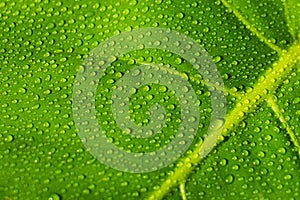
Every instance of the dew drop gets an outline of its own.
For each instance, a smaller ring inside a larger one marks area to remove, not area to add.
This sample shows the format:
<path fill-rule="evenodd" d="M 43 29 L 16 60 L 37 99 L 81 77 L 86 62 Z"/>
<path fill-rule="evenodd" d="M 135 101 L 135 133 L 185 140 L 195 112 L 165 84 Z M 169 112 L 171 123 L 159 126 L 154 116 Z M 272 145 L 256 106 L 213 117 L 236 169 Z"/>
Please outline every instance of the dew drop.
<path fill-rule="evenodd" d="M 207 32 L 206 33 L 210 31 L 210 28 L 209 27 L 205 27 L 203 30 L 203 32 Z"/>
<path fill-rule="evenodd" d="M 46 26 L 47 27 L 45 28 L 49 30 L 54 28 L 55 26 L 55 24 L 54 23 L 50 23 Z"/>
<path fill-rule="evenodd" d="M 278 153 L 283 154 L 287 153 L 286 152 L 286 149 L 283 147 L 282 147 L 278 149 Z"/>
<path fill-rule="evenodd" d="M 214 62 L 217 63 L 221 61 L 222 59 L 222 57 L 221 56 L 217 56 L 214 58 Z"/>
<path fill-rule="evenodd" d="M 228 174 L 225 178 L 225 182 L 230 184 L 233 183 L 234 179 L 234 176 L 232 174 Z"/>
<path fill-rule="evenodd" d="M 178 64 L 182 64 L 183 62 L 184 61 L 180 58 L 176 58 L 175 63 Z"/>
<path fill-rule="evenodd" d="M 228 162 L 227 159 L 221 159 L 220 162 L 221 167 L 222 166 L 226 166 Z"/>
<path fill-rule="evenodd" d="M 49 200 L 61 200 L 62 199 L 61 196 L 55 193 L 52 193 L 48 199 Z"/>
<path fill-rule="evenodd" d="M 223 119 L 217 118 L 219 119 L 217 119 L 212 122 L 212 127 L 210 128 L 214 131 L 221 129 L 223 127 L 225 120 Z"/>
<path fill-rule="evenodd" d="M 185 15 L 183 14 L 185 13 L 179 12 L 181 13 L 177 13 L 176 17 L 180 18 L 178 19 L 183 19 Z"/>
<path fill-rule="evenodd" d="M 18 92 L 21 94 L 25 94 L 27 91 L 27 89 L 23 87 L 19 88 Z"/>
<path fill-rule="evenodd" d="M 13 135 L 8 135 L 5 137 L 5 141 L 8 142 L 12 142 L 14 139 Z"/>

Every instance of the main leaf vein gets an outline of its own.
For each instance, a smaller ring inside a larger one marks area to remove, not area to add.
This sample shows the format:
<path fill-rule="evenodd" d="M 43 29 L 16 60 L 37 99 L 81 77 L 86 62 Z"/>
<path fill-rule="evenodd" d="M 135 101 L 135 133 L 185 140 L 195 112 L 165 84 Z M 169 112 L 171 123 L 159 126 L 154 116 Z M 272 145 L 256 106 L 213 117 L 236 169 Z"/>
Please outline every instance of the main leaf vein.
<path fill-rule="evenodd" d="M 233 130 L 244 118 L 246 114 L 255 109 L 255 106 L 262 101 L 267 99 L 277 88 L 281 82 L 283 78 L 291 73 L 295 64 L 300 61 L 300 44 L 294 44 L 287 52 L 283 52 L 281 56 L 278 61 L 273 64 L 273 67 L 267 70 L 266 74 L 261 76 L 256 84 L 253 89 L 246 92 L 237 104 L 237 105 L 226 118 L 223 128 L 222 136 L 219 139 L 219 143 L 223 141 L 224 137 L 223 136 L 228 134 L 230 130 Z M 209 144 L 209 142 L 204 143 L 197 145 L 193 152 L 186 157 L 175 170 L 166 180 L 159 189 L 154 191 L 148 199 L 151 200 L 156 200 L 161 199 L 174 187 L 186 179 L 193 170 L 196 165 L 207 156 L 205 153 L 208 147 L 208 146 L 202 144 Z M 204 140 L 209 140 L 209 135 L 208 137 Z"/>

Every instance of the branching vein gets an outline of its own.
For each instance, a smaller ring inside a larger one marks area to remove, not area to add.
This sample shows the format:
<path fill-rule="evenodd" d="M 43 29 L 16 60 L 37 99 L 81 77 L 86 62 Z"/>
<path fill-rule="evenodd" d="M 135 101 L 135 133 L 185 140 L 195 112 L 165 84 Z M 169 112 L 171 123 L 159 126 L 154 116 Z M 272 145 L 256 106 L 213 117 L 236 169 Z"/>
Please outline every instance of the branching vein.
<path fill-rule="evenodd" d="M 273 43 L 267 38 L 265 37 L 263 33 L 259 32 L 255 26 L 250 23 L 238 10 L 237 8 L 236 8 L 231 4 L 227 1 L 225 0 L 221 0 L 224 5 L 228 8 L 232 10 L 235 15 L 246 27 L 248 29 L 252 32 L 267 45 L 274 50 L 280 54 L 281 54 L 282 50 L 282 49 Z"/>
<path fill-rule="evenodd" d="M 298 149 L 299 156 L 300 154 L 300 145 L 298 140 L 293 130 L 290 126 L 288 122 L 285 119 L 285 118 L 280 109 L 276 103 L 274 98 L 270 95 L 269 95 L 267 99 L 267 101 L 269 105 L 276 114 L 277 114 L 280 121 L 280 122 L 284 124 L 286 128 L 286 130 L 291 139 L 291 140 L 293 143 Z"/>
<path fill-rule="evenodd" d="M 285 12 L 284 11 L 287 23 L 287 27 L 289 28 L 289 32 L 290 32 L 294 40 L 296 40 L 296 36 L 294 28 L 293 28 L 290 16 L 289 6 L 287 0 L 283 1 L 283 4 Z"/>
<path fill-rule="evenodd" d="M 180 195 L 181 193 L 182 200 L 187 200 L 185 187 L 185 183 L 183 182 L 179 185 L 180 191 Z"/>
<path fill-rule="evenodd" d="M 289 51 L 283 53 L 278 62 L 274 63 L 271 69 L 267 70 L 266 74 L 261 76 L 256 84 L 252 90 L 247 91 L 239 101 L 236 106 L 226 118 L 223 128 L 222 135 L 227 135 L 229 131 L 234 129 L 243 119 L 245 115 L 254 109 L 257 104 L 264 100 L 277 89 L 283 78 L 284 78 L 291 73 L 295 64 L 300 61 L 300 44 L 296 44 L 290 48 Z M 162 199 L 171 189 L 186 179 L 188 175 L 192 172 L 195 166 L 203 159 L 207 156 L 207 149 L 210 148 L 209 135 L 202 144 L 198 144 L 191 154 L 186 157 L 175 170 L 160 187 L 152 193 L 148 200 L 155 200 Z M 223 136 L 219 138 L 219 143 L 223 140 Z"/>

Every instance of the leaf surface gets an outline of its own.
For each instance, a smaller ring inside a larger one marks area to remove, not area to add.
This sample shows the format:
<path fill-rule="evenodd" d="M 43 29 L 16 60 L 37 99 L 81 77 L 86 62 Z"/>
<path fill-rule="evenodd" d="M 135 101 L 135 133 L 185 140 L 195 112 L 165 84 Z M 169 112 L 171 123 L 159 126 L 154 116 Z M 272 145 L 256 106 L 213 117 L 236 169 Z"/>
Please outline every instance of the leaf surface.
<path fill-rule="evenodd" d="M 0 197 L 6 199 L 154 199 L 162 198 L 171 199 L 299 199 L 300 178 L 299 151 L 300 132 L 299 121 L 300 117 L 299 80 L 300 75 L 299 16 L 299 3 L 295 0 L 244 1 L 240 0 L 223 1 L 160 1 L 92 1 L 87 2 L 75 1 L 4 1 L 0 3 L 0 87 L 1 98 L 0 143 Z M 99 84 L 97 99 L 98 123 L 106 125 L 107 135 L 120 147 L 130 151 L 153 150 L 160 148 L 172 139 L 181 114 L 171 106 L 179 108 L 180 104 L 170 91 L 164 94 L 159 86 L 152 84 L 150 92 L 144 87 L 134 96 L 137 100 L 131 104 L 132 118 L 138 123 L 145 126 L 149 121 L 148 111 L 150 104 L 145 99 L 149 93 L 153 95 L 155 102 L 162 102 L 170 111 L 169 120 L 163 132 L 152 140 L 137 141 L 119 134 L 118 130 L 111 121 L 110 105 L 111 89 L 121 73 L 132 68 L 140 63 L 162 63 L 175 69 L 187 76 L 200 101 L 199 110 L 200 121 L 198 137 L 187 152 L 175 163 L 158 171 L 142 174 L 131 174 L 112 169 L 97 161 L 84 146 L 77 134 L 72 114 L 72 100 L 73 85 L 77 71 L 89 53 L 106 39 L 121 32 L 142 27 L 164 27 L 179 31 L 198 41 L 212 56 L 223 78 L 227 93 L 227 116 L 224 126 L 223 135 L 218 145 L 207 157 L 199 159 L 198 155 L 209 124 L 210 112 L 209 92 L 200 75 L 191 69 L 191 65 L 177 55 L 157 50 L 144 50 L 128 53 L 112 64 Z"/>

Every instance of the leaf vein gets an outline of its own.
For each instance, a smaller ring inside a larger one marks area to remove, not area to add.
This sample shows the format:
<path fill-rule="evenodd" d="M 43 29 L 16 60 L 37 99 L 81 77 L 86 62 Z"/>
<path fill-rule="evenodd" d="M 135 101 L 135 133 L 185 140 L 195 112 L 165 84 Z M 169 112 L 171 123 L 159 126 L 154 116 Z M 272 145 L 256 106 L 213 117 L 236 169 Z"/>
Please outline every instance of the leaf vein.
<path fill-rule="evenodd" d="M 294 44 L 291 48 L 280 57 L 278 61 L 273 64 L 273 67 L 267 70 L 266 74 L 261 76 L 256 84 L 253 89 L 246 92 L 237 104 L 237 105 L 226 118 L 223 128 L 222 135 L 218 139 L 218 144 L 224 140 L 224 136 L 244 119 L 245 115 L 254 109 L 256 105 L 260 103 L 263 100 L 267 99 L 269 95 L 275 91 L 281 82 L 283 78 L 291 73 L 295 64 L 300 61 L 300 44 Z M 207 149 L 210 149 L 212 144 L 210 144 L 210 138 L 215 136 L 211 134 L 204 140 L 203 144 L 198 144 L 191 154 L 184 158 L 180 164 L 175 170 L 158 189 L 154 191 L 148 199 L 151 200 L 156 200 L 161 199 L 175 186 L 186 179 L 193 170 L 195 166 L 208 155 Z"/>
<path fill-rule="evenodd" d="M 291 23 L 289 8 L 287 0 L 284 0 L 283 3 L 284 11 L 287 23 L 287 26 L 291 35 L 292 35 L 293 39 L 296 40 L 296 35 L 293 27 L 292 26 L 292 21 Z"/>
<path fill-rule="evenodd" d="M 274 112 L 275 113 L 276 113 L 278 118 L 280 121 L 280 122 L 284 124 L 287 132 L 291 139 L 291 140 L 295 146 L 296 146 L 298 150 L 298 154 L 300 155 L 300 144 L 293 130 L 289 124 L 286 120 L 278 105 L 276 103 L 275 98 L 270 95 L 269 95 L 267 99 L 267 102 Z"/>
<path fill-rule="evenodd" d="M 187 200 L 186 191 L 185 187 L 185 183 L 183 182 L 182 182 L 179 187 L 180 188 L 180 192 L 182 199 L 183 200 Z"/>
<path fill-rule="evenodd" d="M 246 27 L 248 29 L 253 33 L 261 40 L 272 49 L 276 51 L 277 53 L 281 54 L 283 50 L 279 47 L 273 43 L 272 43 L 270 39 L 266 38 L 262 32 L 258 31 L 258 29 L 253 25 L 239 12 L 237 8 L 236 8 L 231 4 L 227 1 L 225 0 L 221 0 L 224 5 L 228 8 L 232 10 L 234 14 Z"/>

